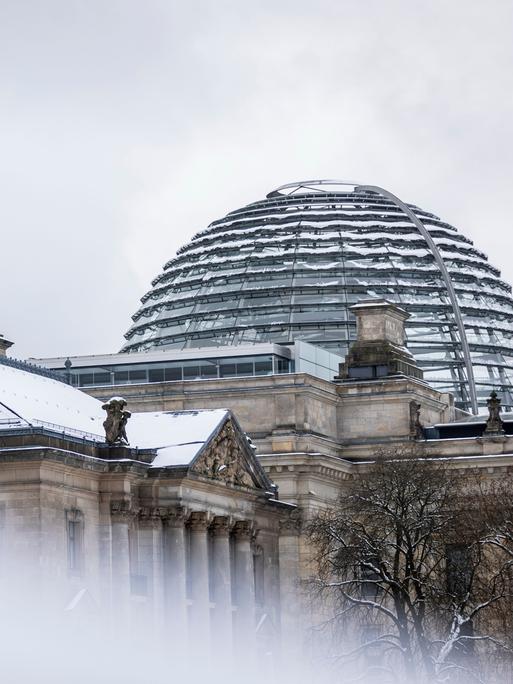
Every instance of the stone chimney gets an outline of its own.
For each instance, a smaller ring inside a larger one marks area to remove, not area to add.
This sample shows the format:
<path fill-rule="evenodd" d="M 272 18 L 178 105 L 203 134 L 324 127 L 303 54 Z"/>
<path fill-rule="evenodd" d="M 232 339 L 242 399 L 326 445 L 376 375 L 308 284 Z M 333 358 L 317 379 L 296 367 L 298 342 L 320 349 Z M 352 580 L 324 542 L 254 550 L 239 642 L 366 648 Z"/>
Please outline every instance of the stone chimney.
<path fill-rule="evenodd" d="M 14 343 L 9 341 L 3 337 L 4 336 L 0 334 L 0 357 L 4 357 L 7 356 L 7 349 L 9 349 Z"/>
<path fill-rule="evenodd" d="M 405 341 L 405 322 L 410 316 L 407 312 L 398 306 L 384 299 L 365 300 L 349 308 L 357 318 L 357 340 L 351 344 L 344 362 L 339 367 L 339 376 L 334 380 L 368 380 L 400 375 L 419 379 L 423 379 L 423 372 L 417 365 L 414 358 L 404 345 Z"/>

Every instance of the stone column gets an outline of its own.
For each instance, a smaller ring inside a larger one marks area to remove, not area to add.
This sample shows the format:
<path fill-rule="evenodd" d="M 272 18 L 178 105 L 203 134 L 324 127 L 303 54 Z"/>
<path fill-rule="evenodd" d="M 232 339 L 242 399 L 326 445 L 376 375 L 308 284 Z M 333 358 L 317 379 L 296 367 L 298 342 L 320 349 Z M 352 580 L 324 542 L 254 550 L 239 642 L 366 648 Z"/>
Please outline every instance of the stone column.
<path fill-rule="evenodd" d="M 100 578 L 101 604 L 107 606 L 111 602 L 112 572 L 112 516 L 111 511 L 110 496 L 105 494 L 101 494 L 99 505 L 99 522 L 98 526 L 99 540 L 99 568 Z"/>
<path fill-rule="evenodd" d="M 300 654 L 302 641 L 302 603 L 299 591 L 300 563 L 300 545 L 301 519 L 297 510 L 283 518 L 280 522 L 279 553 L 280 611 L 282 654 L 285 660 L 297 658 Z"/>
<path fill-rule="evenodd" d="M 186 511 L 182 506 L 167 511 L 163 519 L 164 524 L 163 533 L 164 569 L 164 589 L 165 623 L 170 634 L 170 641 L 178 652 L 184 649 L 187 643 L 187 616 L 186 593 L 186 536 L 187 532 L 185 527 Z"/>
<path fill-rule="evenodd" d="M 237 609 L 235 624 L 235 644 L 237 653 L 243 655 L 246 662 L 253 660 L 255 653 L 255 617 L 253 557 L 251 542 L 253 530 L 250 521 L 237 521 L 234 527 L 235 593 Z"/>
<path fill-rule="evenodd" d="M 232 653 L 232 592 L 230 546 L 230 533 L 231 523 L 228 517 L 219 516 L 214 518 L 211 528 L 212 536 L 212 566 L 211 577 L 213 588 L 215 606 L 212 623 L 212 648 L 214 660 L 218 661 L 220 655 L 222 662 L 230 661 Z"/>
<path fill-rule="evenodd" d="M 143 508 L 140 513 L 139 520 L 138 571 L 146 579 L 147 587 L 147 601 L 146 614 L 149 622 L 148 629 L 155 630 L 159 633 L 162 626 L 163 610 L 162 563 L 162 523 L 159 509 L 151 508 Z"/>
<path fill-rule="evenodd" d="M 255 623 L 261 627 L 256 633 L 257 647 L 259 655 L 259 662 L 264 659 L 271 672 L 276 667 L 279 661 L 281 647 L 280 638 L 279 557 L 278 545 L 279 543 L 278 524 L 277 527 L 259 531 L 257 540 L 260 546 L 262 555 L 260 571 L 260 579 L 263 585 L 263 594 L 259 596 L 263 603 L 258 604 L 258 596 L 256 602 L 257 619 Z M 256 581 L 258 578 L 257 567 L 255 571 Z M 263 622 L 259 621 L 264 618 Z"/>
<path fill-rule="evenodd" d="M 191 646 L 194 645 L 195 649 L 201 644 L 201 652 L 200 657 L 208 658 L 210 647 L 210 616 L 208 538 L 208 516 L 206 512 L 192 512 L 189 519 L 190 548 L 188 572 L 190 577 L 192 602 L 189 614 L 189 638 Z"/>
<path fill-rule="evenodd" d="M 122 620 L 121 624 L 126 625 L 130 610 L 130 576 L 131 572 L 130 563 L 129 530 L 134 514 L 127 501 L 113 501 L 111 505 L 111 566 L 112 570 L 111 583 L 111 590 L 113 609 L 115 619 Z"/>

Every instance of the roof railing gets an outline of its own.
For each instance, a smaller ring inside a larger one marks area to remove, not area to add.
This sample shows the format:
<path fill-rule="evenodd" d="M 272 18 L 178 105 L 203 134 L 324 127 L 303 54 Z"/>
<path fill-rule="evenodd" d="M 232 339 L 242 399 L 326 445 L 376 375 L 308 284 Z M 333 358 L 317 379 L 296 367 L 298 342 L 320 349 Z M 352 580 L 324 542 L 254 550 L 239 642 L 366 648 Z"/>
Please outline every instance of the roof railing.
<path fill-rule="evenodd" d="M 9 357 L 0 356 L 0 365 L 4 365 L 45 377 L 61 382 L 65 384 L 69 384 L 67 379 L 64 375 L 60 373 L 29 362 Z"/>

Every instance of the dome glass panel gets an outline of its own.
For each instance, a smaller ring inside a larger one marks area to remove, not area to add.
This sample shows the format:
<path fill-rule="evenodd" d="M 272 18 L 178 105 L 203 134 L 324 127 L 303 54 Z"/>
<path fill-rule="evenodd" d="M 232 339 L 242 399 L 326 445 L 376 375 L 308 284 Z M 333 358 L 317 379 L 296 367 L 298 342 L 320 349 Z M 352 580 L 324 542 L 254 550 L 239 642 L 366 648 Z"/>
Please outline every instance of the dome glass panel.
<path fill-rule="evenodd" d="M 473 372 L 477 402 L 483 407 L 492 388 L 498 391 L 506 408 L 513 409 L 513 302 L 510 286 L 500 279 L 500 273 L 470 240 L 436 216 L 413 205 L 406 205 L 429 236 L 423 235 L 408 213 L 388 196 L 361 186 L 329 181 L 312 181 L 286 185 L 268 194 L 266 198 L 230 213 L 201 231 L 166 264 L 134 316 L 122 351 L 177 348 L 212 347 L 270 342 L 290 344 L 299 338 L 344 356 L 355 333 L 355 319 L 348 307 L 367 298 L 384 298 L 399 304 L 412 315 L 406 324 L 408 347 L 425 373 L 425 379 L 437 389 L 453 393 L 460 408 L 472 409 L 472 389 L 468 374 Z M 451 284 L 457 303 L 451 299 Z"/>

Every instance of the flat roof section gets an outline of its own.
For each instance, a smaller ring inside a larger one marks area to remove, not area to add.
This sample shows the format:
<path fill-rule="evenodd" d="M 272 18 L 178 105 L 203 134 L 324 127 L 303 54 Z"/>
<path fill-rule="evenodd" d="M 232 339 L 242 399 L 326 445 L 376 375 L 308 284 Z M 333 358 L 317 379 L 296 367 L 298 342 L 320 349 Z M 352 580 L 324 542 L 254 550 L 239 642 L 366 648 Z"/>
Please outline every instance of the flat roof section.
<path fill-rule="evenodd" d="M 168 361 L 201 360 L 215 358 L 268 355 L 274 355 L 289 359 L 293 358 L 293 352 L 289 347 L 272 343 L 262 343 L 262 344 L 198 348 L 157 350 L 138 352 L 80 356 L 44 358 L 30 358 L 28 361 L 52 369 L 64 369 L 67 358 L 71 361 L 73 369 L 115 365 L 128 365 L 148 363 L 156 363 Z"/>

